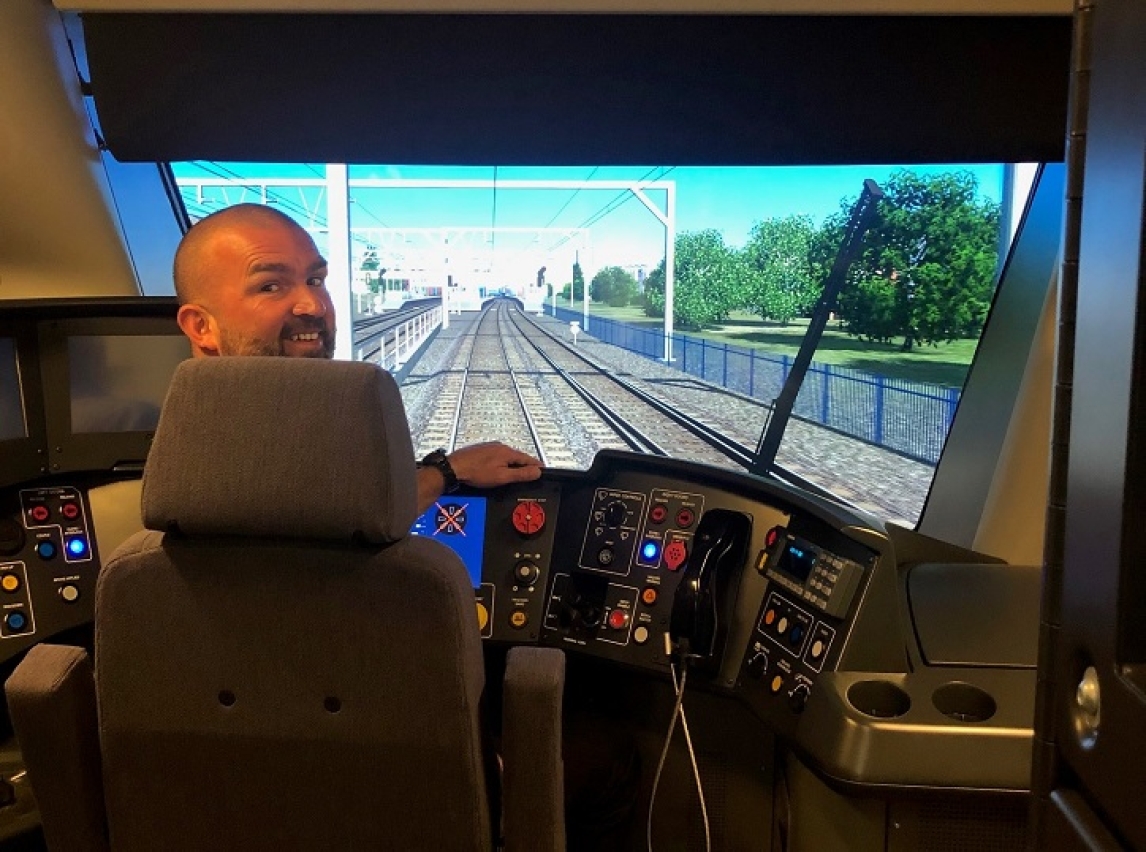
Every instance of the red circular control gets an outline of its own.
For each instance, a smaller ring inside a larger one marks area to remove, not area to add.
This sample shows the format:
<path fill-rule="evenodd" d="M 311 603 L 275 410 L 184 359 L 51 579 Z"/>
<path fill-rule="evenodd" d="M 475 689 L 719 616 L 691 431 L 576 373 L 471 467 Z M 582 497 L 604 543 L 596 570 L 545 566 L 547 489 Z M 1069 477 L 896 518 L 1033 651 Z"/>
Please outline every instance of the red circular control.
<path fill-rule="evenodd" d="M 74 503 L 65 503 L 61 505 L 60 512 L 67 519 L 75 519 L 79 514 L 79 507 Z"/>
<path fill-rule="evenodd" d="M 36 505 L 31 509 L 29 513 L 33 520 L 41 523 L 49 518 L 49 511 L 47 507 L 43 505 Z"/>
<path fill-rule="evenodd" d="M 695 514 L 691 509 L 683 508 L 677 513 L 676 519 L 678 526 L 682 528 L 687 528 L 691 526 L 695 519 Z"/>
<path fill-rule="evenodd" d="M 780 527 L 773 527 L 766 534 L 765 545 L 768 549 L 774 546 L 779 537 Z"/>
<path fill-rule="evenodd" d="M 650 520 L 654 523 L 658 524 L 663 523 L 667 516 L 667 508 L 663 505 L 660 504 L 653 506 L 650 512 Z"/>
<path fill-rule="evenodd" d="M 512 514 L 512 522 L 514 527 L 520 534 L 528 536 L 537 533 L 544 527 L 546 518 L 544 509 L 538 502 L 527 500 L 518 503 Z"/>
<path fill-rule="evenodd" d="M 624 629 L 628 622 L 628 613 L 620 609 L 614 609 L 609 613 L 608 620 L 608 624 L 610 628 L 617 630 Z"/>

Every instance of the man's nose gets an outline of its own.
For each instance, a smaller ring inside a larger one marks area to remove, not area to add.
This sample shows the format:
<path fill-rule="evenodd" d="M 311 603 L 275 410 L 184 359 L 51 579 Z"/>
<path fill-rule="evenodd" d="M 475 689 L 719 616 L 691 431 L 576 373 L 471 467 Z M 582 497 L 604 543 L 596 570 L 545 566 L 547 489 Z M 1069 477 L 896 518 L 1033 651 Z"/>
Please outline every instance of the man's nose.
<path fill-rule="evenodd" d="M 296 299 L 293 310 L 294 314 L 300 316 L 310 315 L 318 317 L 324 317 L 327 311 L 327 306 L 321 294 L 307 286 Z"/>

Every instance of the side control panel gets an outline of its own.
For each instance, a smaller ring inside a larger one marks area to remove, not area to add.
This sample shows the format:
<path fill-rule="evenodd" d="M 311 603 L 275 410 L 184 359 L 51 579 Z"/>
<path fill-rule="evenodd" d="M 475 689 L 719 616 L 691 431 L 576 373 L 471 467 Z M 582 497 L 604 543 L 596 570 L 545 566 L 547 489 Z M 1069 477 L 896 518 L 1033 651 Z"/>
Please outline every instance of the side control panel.
<path fill-rule="evenodd" d="M 485 542 L 480 584 L 476 589 L 478 616 L 483 638 L 520 644 L 538 642 L 543 616 L 545 590 L 549 581 L 560 498 L 560 486 L 553 482 L 540 481 L 509 489 L 488 498 L 485 528 Z"/>
<path fill-rule="evenodd" d="M 784 733 L 792 733 L 818 676 L 826 668 L 833 669 L 838 663 L 857 601 L 874 564 L 874 556 L 857 544 L 845 556 L 780 527 L 775 527 L 766 534 L 765 547 L 758 556 L 755 567 L 770 583 L 742 663 L 741 683 L 754 710 Z"/>
<path fill-rule="evenodd" d="M 90 621 L 99 562 L 89 520 L 90 513 L 82 493 L 77 487 L 61 485 L 20 490 L 16 495 L 17 509 L 0 520 L 0 660 L 6 660 L 35 643 L 61 631 Z"/>

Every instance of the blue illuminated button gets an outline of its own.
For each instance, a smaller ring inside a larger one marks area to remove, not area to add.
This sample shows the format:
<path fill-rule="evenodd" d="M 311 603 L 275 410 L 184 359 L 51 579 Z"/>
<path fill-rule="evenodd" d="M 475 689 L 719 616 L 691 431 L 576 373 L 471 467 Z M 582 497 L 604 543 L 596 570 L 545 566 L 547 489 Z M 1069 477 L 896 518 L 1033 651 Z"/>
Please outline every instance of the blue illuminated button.
<path fill-rule="evenodd" d="M 801 643 L 804 633 L 804 628 L 802 624 L 796 623 L 791 629 L 789 636 L 789 641 L 793 646 L 797 646 Z"/>
<path fill-rule="evenodd" d="M 44 560 L 49 560 L 55 557 L 57 550 L 55 544 L 50 541 L 44 540 L 37 544 L 35 549 L 38 556 Z"/>
<path fill-rule="evenodd" d="M 654 541 L 646 541 L 642 546 L 641 552 L 643 560 L 650 562 L 655 562 L 659 555 L 659 545 Z"/>
<path fill-rule="evenodd" d="M 24 630 L 27 626 L 27 619 L 23 612 L 17 611 L 8 613 L 5 617 L 5 624 L 12 632 L 19 632 Z"/>
<path fill-rule="evenodd" d="M 88 545 L 85 539 L 78 537 L 74 537 L 67 540 L 66 547 L 69 554 L 74 557 L 82 557 L 87 555 L 88 551 Z"/>

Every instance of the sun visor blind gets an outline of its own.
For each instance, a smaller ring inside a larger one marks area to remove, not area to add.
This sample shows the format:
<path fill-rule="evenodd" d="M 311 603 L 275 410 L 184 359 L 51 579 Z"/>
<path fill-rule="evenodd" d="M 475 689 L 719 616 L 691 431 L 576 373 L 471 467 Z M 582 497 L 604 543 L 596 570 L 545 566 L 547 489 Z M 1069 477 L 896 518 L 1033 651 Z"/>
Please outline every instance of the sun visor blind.
<path fill-rule="evenodd" d="M 185 160 L 379 162 L 441 164 L 793 164 L 1039 161 L 1061 159 L 1064 144 L 1071 19 L 1067 16 L 1028 17 L 508 15 L 88 14 L 83 24 L 97 109 L 109 149 L 121 161 Z"/>

